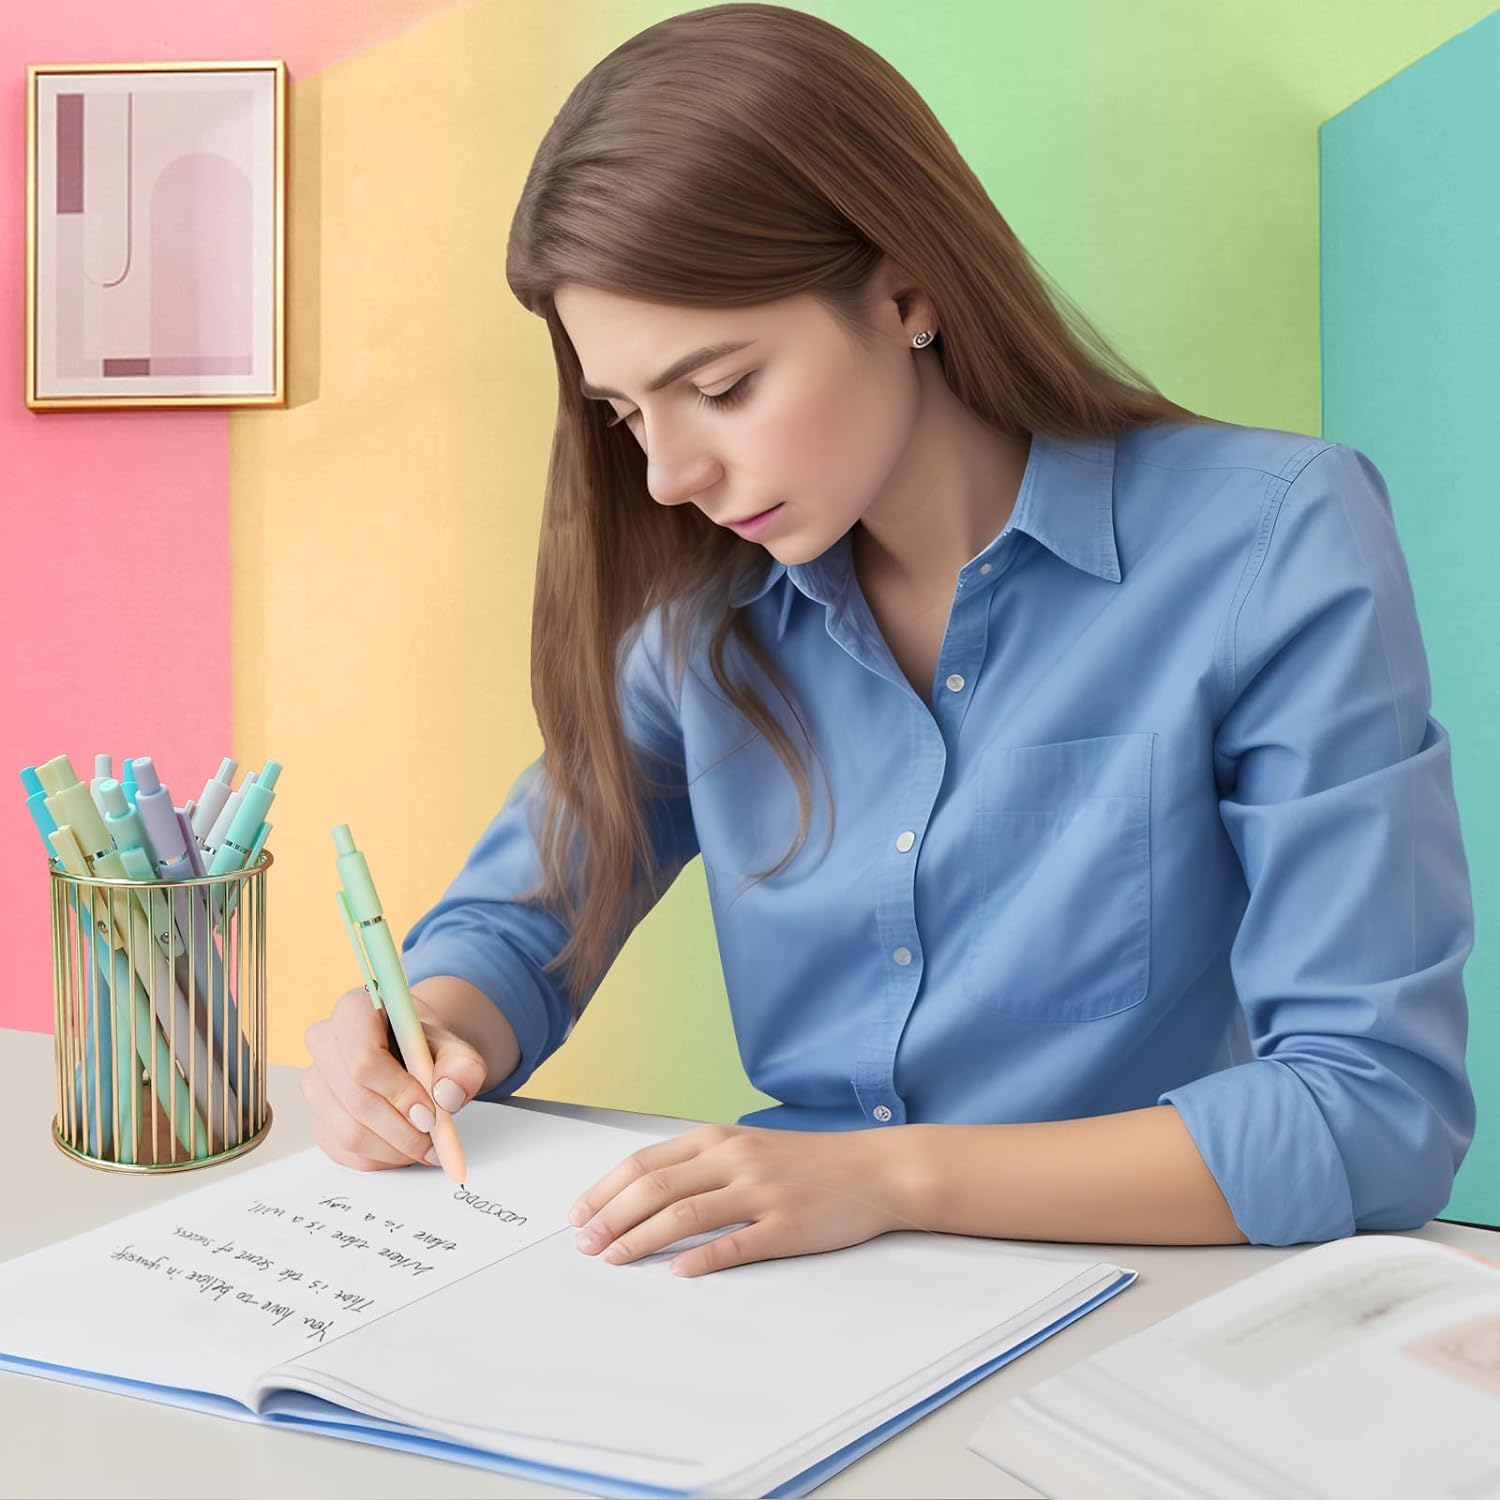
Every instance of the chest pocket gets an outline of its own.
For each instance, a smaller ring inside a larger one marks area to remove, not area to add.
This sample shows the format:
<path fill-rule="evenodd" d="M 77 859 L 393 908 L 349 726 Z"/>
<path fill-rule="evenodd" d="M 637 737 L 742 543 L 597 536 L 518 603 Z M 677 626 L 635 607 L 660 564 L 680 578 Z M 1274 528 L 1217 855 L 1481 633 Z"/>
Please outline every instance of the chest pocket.
<path fill-rule="evenodd" d="M 963 968 L 968 1001 L 986 1012 L 1042 1021 L 1082 1021 L 1107 1016 L 1137 1005 L 1146 995 L 1150 974 L 1151 879 L 1149 849 L 1153 732 L 1141 732 L 984 751 L 978 767 L 976 830 L 979 906 Z"/>

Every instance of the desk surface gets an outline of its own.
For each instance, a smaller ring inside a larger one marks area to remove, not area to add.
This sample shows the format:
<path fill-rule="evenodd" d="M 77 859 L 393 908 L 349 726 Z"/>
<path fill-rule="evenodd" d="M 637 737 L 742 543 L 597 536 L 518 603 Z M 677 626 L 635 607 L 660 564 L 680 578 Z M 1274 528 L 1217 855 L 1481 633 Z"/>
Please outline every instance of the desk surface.
<path fill-rule="evenodd" d="M 0 1486 L 2 1496 L 259 1497 L 350 1496 L 568 1496 L 578 1492 L 370 1446 L 261 1427 L 8 1372 L 0 1372 L 0 1428 L 5 1434 Z M 1246 1246 L 1165 1247 L 1057 1245 L 1058 1252 L 1135 1267 L 1140 1278 L 1122 1293 L 904 1430 L 811 1492 L 819 1496 L 1031 1497 L 1038 1494 L 966 1449 L 968 1438 L 992 1406 L 1105 1346 L 1297 1250 Z M 50 1141 L 55 1095 L 51 1035 L 0 1029 L 5 1138 L 13 1144 L 4 1175 L 8 1210 L 0 1217 L 0 1259 L 6 1259 L 312 1145 L 295 1068 L 273 1064 L 268 1071 L 268 1094 L 275 1119 L 264 1142 L 241 1159 L 213 1169 L 147 1177 L 94 1170 L 69 1160 Z M 517 1098 L 515 1104 L 654 1132 L 682 1125 L 679 1120 Z M 1417 1233 L 1500 1259 L 1500 1232 L 1433 1222 Z"/>

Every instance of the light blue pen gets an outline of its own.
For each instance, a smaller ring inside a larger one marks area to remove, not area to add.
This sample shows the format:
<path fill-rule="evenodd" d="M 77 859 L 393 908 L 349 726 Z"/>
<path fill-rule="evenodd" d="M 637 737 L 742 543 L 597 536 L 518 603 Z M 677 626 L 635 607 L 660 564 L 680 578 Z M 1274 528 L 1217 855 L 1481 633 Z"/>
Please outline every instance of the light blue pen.
<path fill-rule="evenodd" d="M 65 753 L 35 767 L 35 774 L 46 794 L 44 805 L 56 825 L 57 834 L 70 829 L 68 849 L 77 847 L 83 867 L 69 871 L 73 874 L 114 876 L 124 873 L 112 866 L 119 858 L 88 787 L 81 783 Z M 111 985 L 113 1053 L 116 1061 L 116 1098 L 133 1098 L 130 1089 L 135 1064 L 128 1054 L 131 1043 L 127 1040 L 135 986 L 129 984 L 123 992 L 116 983 Z M 83 911 L 87 900 L 89 910 L 97 910 L 92 892 L 86 899 L 80 890 L 73 891 L 74 910 Z M 106 969 L 112 979 L 119 974 L 112 950 Z M 122 1150 L 134 1151 L 133 1142 L 120 1142 Z M 56 833 L 48 835 L 49 843 L 57 850 Z M 113 906 L 106 905 L 111 914 L 111 926 L 115 925 Z"/>
<path fill-rule="evenodd" d="M 96 1004 L 90 1009 L 94 1024 L 85 1026 L 86 1057 L 82 1072 L 75 1066 L 73 1081 L 74 1112 L 85 1121 L 87 1150 L 94 1156 L 109 1156 L 113 1153 L 114 1067 L 98 1069 L 98 1052 L 114 1056 L 112 1013 L 109 985 L 101 955 L 110 951 L 106 943 L 101 947 L 96 933 L 94 963 Z M 46 792 L 34 767 L 26 766 L 20 773 L 26 792 L 26 805 L 46 848 L 50 867 L 62 870 L 62 861 L 54 852 L 49 837 L 59 827 L 45 806 Z M 76 887 L 69 890 L 70 903 L 77 913 L 81 928 L 89 925 L 77 904 Z M 124 1059 L 129 1068 L 133 1053 Z"/>

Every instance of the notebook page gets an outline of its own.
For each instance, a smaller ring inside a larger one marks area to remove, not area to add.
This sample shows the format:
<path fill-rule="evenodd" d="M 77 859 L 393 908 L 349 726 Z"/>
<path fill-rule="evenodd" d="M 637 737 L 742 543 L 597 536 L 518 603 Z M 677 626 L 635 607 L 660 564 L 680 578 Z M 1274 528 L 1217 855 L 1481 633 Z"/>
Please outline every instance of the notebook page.
<path fill-rule="evenodd" d="M 380 1322 L 357 1341 L 308 1350 L 276 1374 L 279 1383 L 511 1456 L 699 1493 L 722 1477 L 788 1452 L 829 1451 L 907 1407 L 1017 1341 L 1015 1330 L 1068 1287 L 1077 1306 L 1115 1275 L 1087 1258 L 1014 1254 L 1003 1242 L 901 1231 L 832 1253 L 773 1259 L 694 1278 L 676 1278 L 666 1264 L 681 1246 L 619 1267 L 579 1253 L 566 1229 Z"/>
<path fill-rule="evenodd" d="M 496 1104 L 468 1108 L 459 1119 L 469 1168 L 463 1189 L 429 1167 L 358 1173 L 311 1149 L 187 1191 L 161 1204 L 0 1264 L 0 1359 L 26 1359 L 120 1378 L 210 1392 L 255 1406 L 263 1372 L 311 1348 L 328 1347 L 377 1323 L 380 1318 L 558 1231 L 573 1200 L 643 1142 L 640 1133 Z"/>

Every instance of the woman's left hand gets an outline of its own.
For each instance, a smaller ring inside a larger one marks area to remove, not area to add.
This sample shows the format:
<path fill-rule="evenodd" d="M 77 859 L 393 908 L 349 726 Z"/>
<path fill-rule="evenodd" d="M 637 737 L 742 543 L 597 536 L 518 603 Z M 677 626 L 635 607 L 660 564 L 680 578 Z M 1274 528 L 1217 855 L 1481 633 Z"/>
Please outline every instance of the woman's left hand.
<path fill-rule="evenodd" d="M 897 1228 L 922 1228 L 903 1215 L 896 1176 L 894 1132 L 869 1130 L 814 1132 L 709 1124 L 636 1151 L 580 1197 L 569 1218 L 581 1228 L 577 1248 L 613 1263 L 626 1263 L 687 1238 L 735 1224 L 746 1225 L 681 1253 L 668 1266 L 676 1275 L 693 1276 L 759 1260 L 844 1248 Z"/>

